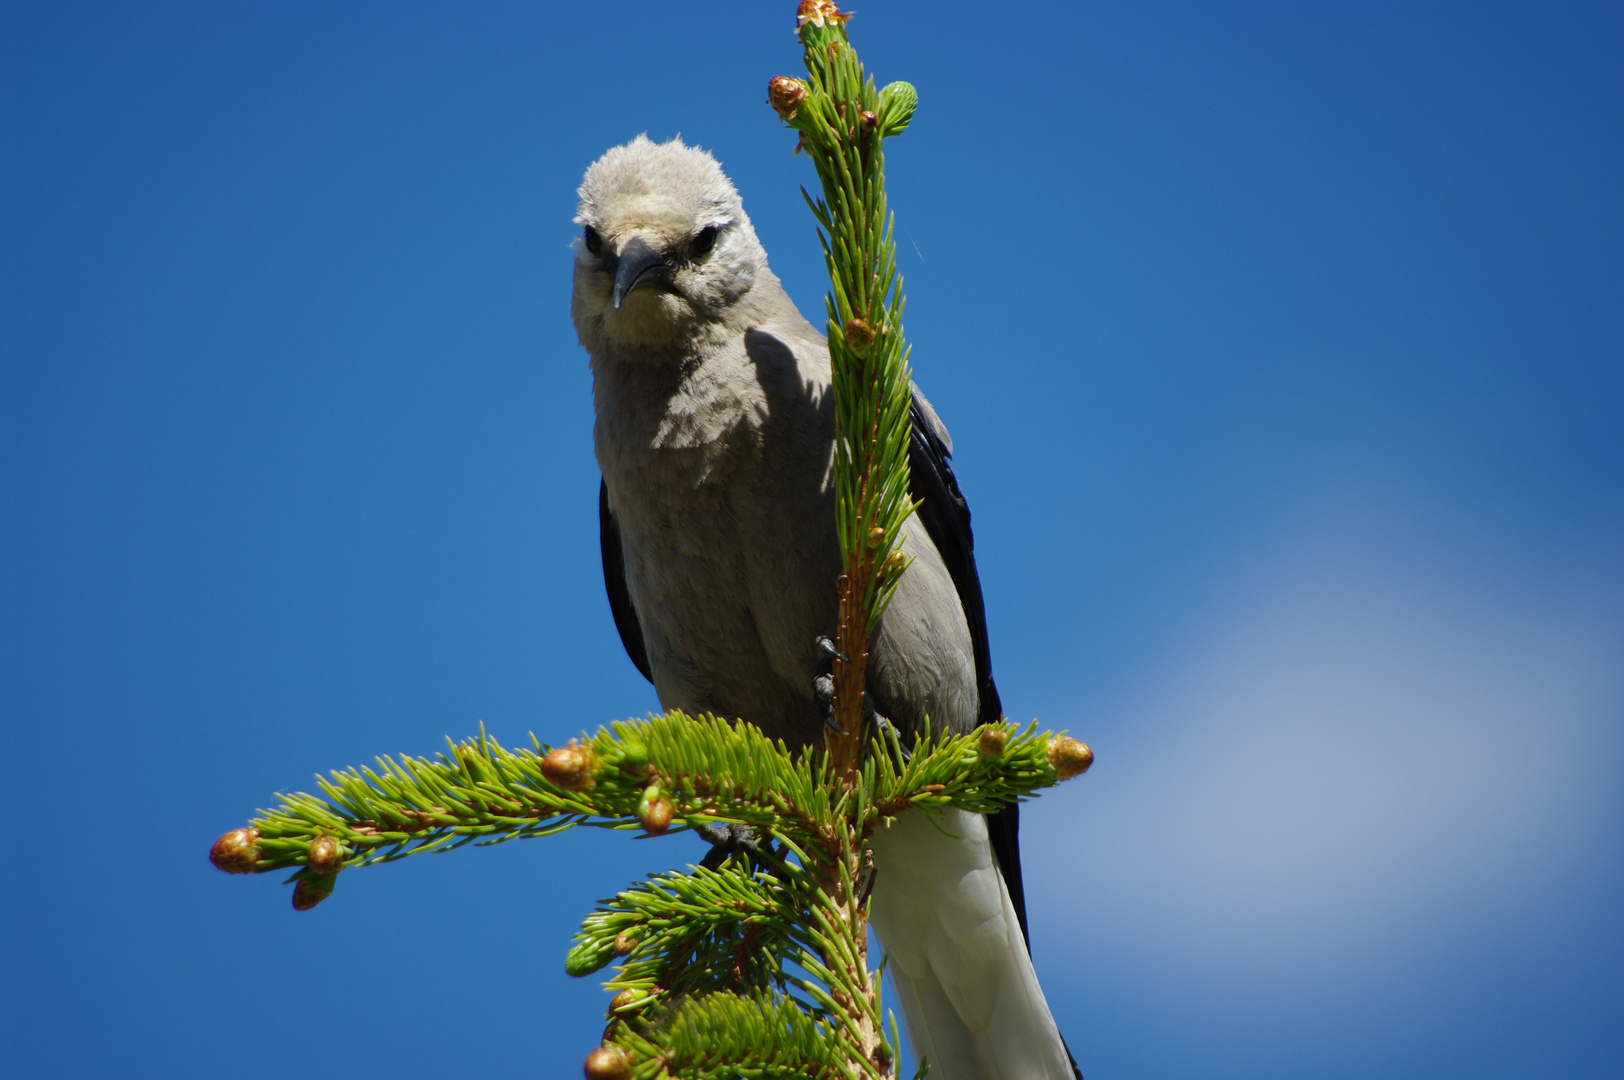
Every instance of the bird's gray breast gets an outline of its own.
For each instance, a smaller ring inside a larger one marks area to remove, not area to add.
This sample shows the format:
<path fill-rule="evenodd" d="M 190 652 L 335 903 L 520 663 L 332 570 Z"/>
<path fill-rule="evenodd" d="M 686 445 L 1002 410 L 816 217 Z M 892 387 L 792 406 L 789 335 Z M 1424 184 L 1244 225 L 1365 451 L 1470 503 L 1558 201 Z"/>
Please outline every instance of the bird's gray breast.
<path fill-rule="evenodd" d="M 834 422 L 826 360 L 795 333 L 754 328 L 682 364 L 646 364 L 631 358 L 594 357 L 595 444 L 611 507 L 620 525 L 629 593 L 641 624 L 661 705 L 743 718 L 796 745 L 814 738 L 821 722 L 810 692 L 819 634 L 832 634 L 836 613 L 833 583 L 839 569 L 830 474 Z"/>

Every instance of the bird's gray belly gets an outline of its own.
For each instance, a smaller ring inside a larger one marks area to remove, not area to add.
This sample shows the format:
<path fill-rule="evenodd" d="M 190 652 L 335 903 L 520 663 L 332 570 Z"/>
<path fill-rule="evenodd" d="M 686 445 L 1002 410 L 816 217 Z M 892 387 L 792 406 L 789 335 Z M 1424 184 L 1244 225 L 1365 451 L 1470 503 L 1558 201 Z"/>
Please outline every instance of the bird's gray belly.
<path fill-rule="evenodd" d="M 661 706 L 741 718 L 796 746 L 816 738 L 821 722 L 810 683 L 818 660 L 817 638 L 833 633 L 836 615 L 834 581 L 839 569 L 831 499 L 816 481 L 806 485 L 764 493 L 737 477 L 714 476 L 713 480 L 685 490 L 666 489 L 661 498 L 641 500 L 620 517 L 628 587 L 642 627 Z"/>
<path fill-rule="evenodd" d="M 742 507 L 722 494 L 726 488 L 705 486 L 667 504 L 663 514 L 639 513 L 621 521 L 629 590 L 642 625 L 661 706 L 741 718 L 796 746 L 818 737 L 822 720 L 812 694 L 812 677 L 820 659 L 817 638 L 834 634 L 837 611 L 834 581 L 840 569 L 831 498 L 815 489 L 799 504 L 780 490 L 775 500 L 747 497 Z M 869 682 L 878 707 L 908 733 L 918 729 L 928 716 L 934 730 L 970 730 L 977 714 L 974 660 L 968 629 L 953 583 L 926 532 L 912 521 L 903 546 L 914 559 L 872 641 Z M 777 515 L 762 515 L 760 508 L 775 506 Z"/>

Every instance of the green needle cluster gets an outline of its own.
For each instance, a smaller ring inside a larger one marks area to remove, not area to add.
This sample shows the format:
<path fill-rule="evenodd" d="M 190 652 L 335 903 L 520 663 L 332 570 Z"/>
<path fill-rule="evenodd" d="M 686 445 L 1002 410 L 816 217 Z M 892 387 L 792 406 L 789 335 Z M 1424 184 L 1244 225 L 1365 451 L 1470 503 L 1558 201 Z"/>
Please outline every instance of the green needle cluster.
<path fill-rule="evenodd" d="M 836 828 L 855 819 L 865 829 L 916 807 L 988 811 L 1064 779 L 1066 738 L 1004 724 L 903 748 L 897 737 L 877 738 L 862 762 L 859 785 L 849 792 L 831 781 L 824 757 L 816 751 L 795 753 L 748 724 L 674 711 L 642 720 L 618 721 L 566 746 L 507 749 L 483 732 L 431 758 L 403 755 L 317 777 L 321 795 L 294 792 L 251 821 L 249 848 L 240 847 L 242 829 L 222 836 L 214 861 L 228 871 L 250 873 L 296 868 L 295 880 L 316 876 L 307 865 L 323 837 L 338 842 L 339 862 L 329 856 L 316 871 L 323 875 L 423 853 L 550 835 L 578 825 L 662 833 L 673 825 L 732 824 L 751 826 L 798 855 L 817 852 Z"/>

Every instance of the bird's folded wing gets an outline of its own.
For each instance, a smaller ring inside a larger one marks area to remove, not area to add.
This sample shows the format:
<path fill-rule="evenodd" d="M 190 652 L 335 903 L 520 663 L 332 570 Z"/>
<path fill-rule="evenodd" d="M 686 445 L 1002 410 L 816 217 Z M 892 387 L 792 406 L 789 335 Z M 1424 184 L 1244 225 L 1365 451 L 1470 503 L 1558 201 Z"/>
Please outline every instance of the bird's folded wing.
<path fill-rule="evenodd" d="M 1036 978 L 1009 895 L 991 849 L 983 817 L 953 810 L 932 821 L 915 811 L 874 834 L 876 875 L 870 920 L 888 956 L 888 966 L 916 1052 L 931 1063 L 933 1080 L 1072 1080 L 1076 1075 Z"/>
<path fill-rule="evenodd" d="M 625 573 L 623 545 L 618 523 L 609 505 L 606 482 L 600 480 L 599 503 L 601 557 L 606 589 L 613 619 L 627 654 L 639 671 L 651 684 L 654 680 L 640 621 L 631 600 Z"/>

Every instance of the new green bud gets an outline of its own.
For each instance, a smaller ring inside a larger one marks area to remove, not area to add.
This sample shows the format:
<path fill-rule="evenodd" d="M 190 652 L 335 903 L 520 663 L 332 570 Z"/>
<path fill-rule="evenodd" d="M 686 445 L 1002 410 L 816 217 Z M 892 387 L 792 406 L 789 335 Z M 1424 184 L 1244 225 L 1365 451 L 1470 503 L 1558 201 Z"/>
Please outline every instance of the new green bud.
<path fill-rule="evenodd" d="M 614 955 L 614 947 L 598 939 L 591 939 L 574 944 L 565 957 L 565 971 L 567 975 L 579 978 L 593 973 L 601 969 L 610 962 Z"/>
<path fill-rule="evenodd" d="M 898 81 L 889 84 L 880 91 L 879 102 L 880 134 L 885 137 L 901 134 L 909 125 L 917 107 L 918 97 L 916 89 L 908 82 Z"/>
<path fill-rule="evenodd" d="M 621 758 L 621 768 L 625 771 L 634 775 L 642 773 L 646 769 L 648 762 L 648 748 L 641 739 L 634 737 L 629 737 L 620 742 Z"/>

